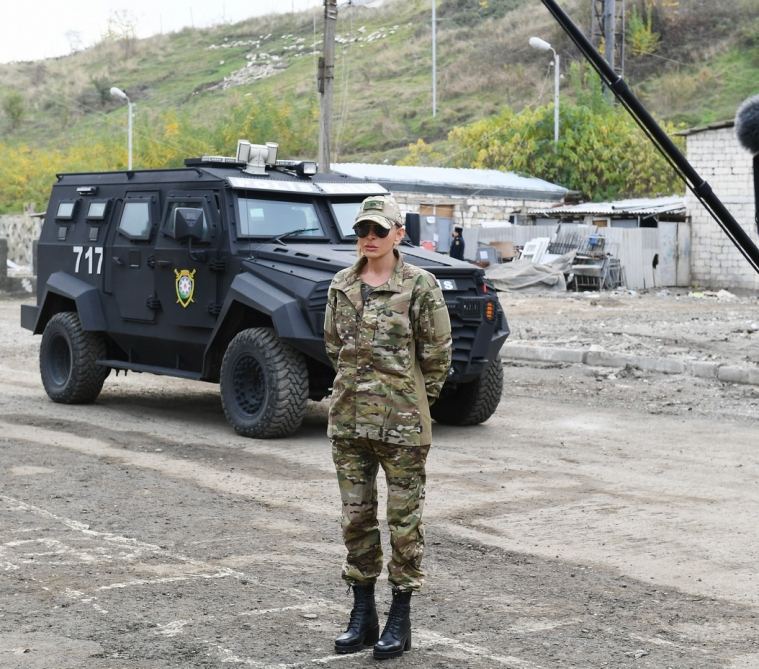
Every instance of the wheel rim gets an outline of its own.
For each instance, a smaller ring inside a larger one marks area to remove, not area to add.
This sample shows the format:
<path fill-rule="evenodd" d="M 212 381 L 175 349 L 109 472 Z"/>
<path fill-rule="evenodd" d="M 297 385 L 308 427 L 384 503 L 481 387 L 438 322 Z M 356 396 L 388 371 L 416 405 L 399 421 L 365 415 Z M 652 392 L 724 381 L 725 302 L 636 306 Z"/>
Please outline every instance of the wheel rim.
<path fill-rule="evenodd" d="M 52 382 L 57 386 L 64 386 L 70 377 L 71 371 L 71 351 L 68 340 L 61 336 L 56 336 L 51 343 L 50 352 L 50 373 Z"/>
<path fill-rule="evenodd" d="M 237 361 L 234 369 L 233 380 L 233 386 L 236 402 L 239 408 L 248 415 L 254 415 L 260 410 L 264 402 L 266 391 L 266 387 L 264 371 L 258 360 L 253 355 L 243 355 Z"/>

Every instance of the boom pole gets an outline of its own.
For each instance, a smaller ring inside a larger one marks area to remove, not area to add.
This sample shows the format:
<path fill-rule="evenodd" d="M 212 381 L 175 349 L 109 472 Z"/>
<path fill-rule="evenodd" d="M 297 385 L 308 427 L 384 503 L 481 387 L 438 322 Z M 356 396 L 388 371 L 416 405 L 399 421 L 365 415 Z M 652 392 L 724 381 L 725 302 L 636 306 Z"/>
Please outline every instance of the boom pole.
<path fill-rule="evenodd" d="M 604 82 L 678 174 L 754 269 L 759 273 L 759 249 L 713 191 L 710 185 L 700 176 L 682 153 L 636 97 L 622 77 L 617 74 L 569 17 L 554 0 L 541 0 L 563 29 L 594 68 Z"/>

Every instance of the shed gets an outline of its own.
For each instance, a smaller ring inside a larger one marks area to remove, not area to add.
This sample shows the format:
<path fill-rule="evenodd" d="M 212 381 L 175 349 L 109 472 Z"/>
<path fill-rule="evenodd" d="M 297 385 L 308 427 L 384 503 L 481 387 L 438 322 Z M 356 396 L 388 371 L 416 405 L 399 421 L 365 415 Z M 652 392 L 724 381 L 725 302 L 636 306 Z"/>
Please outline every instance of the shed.
<path fill-rule="evenodd" d="M 573 222 L 596 226 L 600 228 L 607 227 L 623 228 L 658 227 L 659 222 L 684 222 L 687 218 L 685 196 L 671 195 L 673 196 L 650 198 L 637 198 L 606 202 L 589 202 L 572 205 L 566 205 L 550 208 L 538 208 L 529 210 L 530 217 L 540 224 L 556 222 Z"/>
<path fill-rule="evenodd" d="M 414 166 L 401 166 L 359 163 L 337 163 L 332 165 L 332 171 L 382 184 L 394 194 L 403 212 L 418 212 L 421 217 L 421 235 L 427 246 L 442 252 L 448 252 L 452 226 L 464 226 L 466 239 L 468 229 L 490 224 L 506 224 L 525 213 L 528 208 L 541 207 L 547 208 L 563 202 L 568 190 L 561 186 L 536 178 L 495 170 Z"/>

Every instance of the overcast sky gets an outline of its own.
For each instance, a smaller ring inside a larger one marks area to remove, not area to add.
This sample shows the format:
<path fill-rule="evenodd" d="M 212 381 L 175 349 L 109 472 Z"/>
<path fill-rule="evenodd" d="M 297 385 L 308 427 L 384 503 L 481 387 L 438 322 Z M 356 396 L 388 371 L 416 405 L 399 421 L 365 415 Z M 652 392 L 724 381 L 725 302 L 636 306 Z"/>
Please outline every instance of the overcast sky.
<path fill-rule="evenodd" d="M 70 53 L 74 47 L 84 48 L 98 42 L 105 33 L 109 17 L 119 13 L 133 20 L 139 38 L 163 32 L 173 32 L 189 26 L 202 27 L 225 22 L 235 22 L 254 16 L 277 12 L 295 11 L 323 5 L 323 0 L 78 0 L 38 0 L 15 2 L 8 0 L 0 12 L 0 62 L 10 62 L 16 60 L 35 60 Z"/>

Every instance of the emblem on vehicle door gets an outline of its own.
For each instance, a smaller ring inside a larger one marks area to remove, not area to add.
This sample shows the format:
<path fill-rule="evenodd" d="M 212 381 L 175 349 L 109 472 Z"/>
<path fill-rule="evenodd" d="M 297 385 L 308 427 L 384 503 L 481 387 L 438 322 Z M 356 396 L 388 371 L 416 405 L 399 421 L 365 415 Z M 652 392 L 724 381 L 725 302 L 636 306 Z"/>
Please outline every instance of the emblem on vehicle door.
<path fill-rule="evenodd" d="M 183 269 L 182 271 L 174 269 L 176 279 L 175 283 L 178 300 L 177 301 L 182 307 L 186 308 L 193 301 L 193 297 L 195 286 L 195 275 L 197 270 L 191 270 Z"/>

